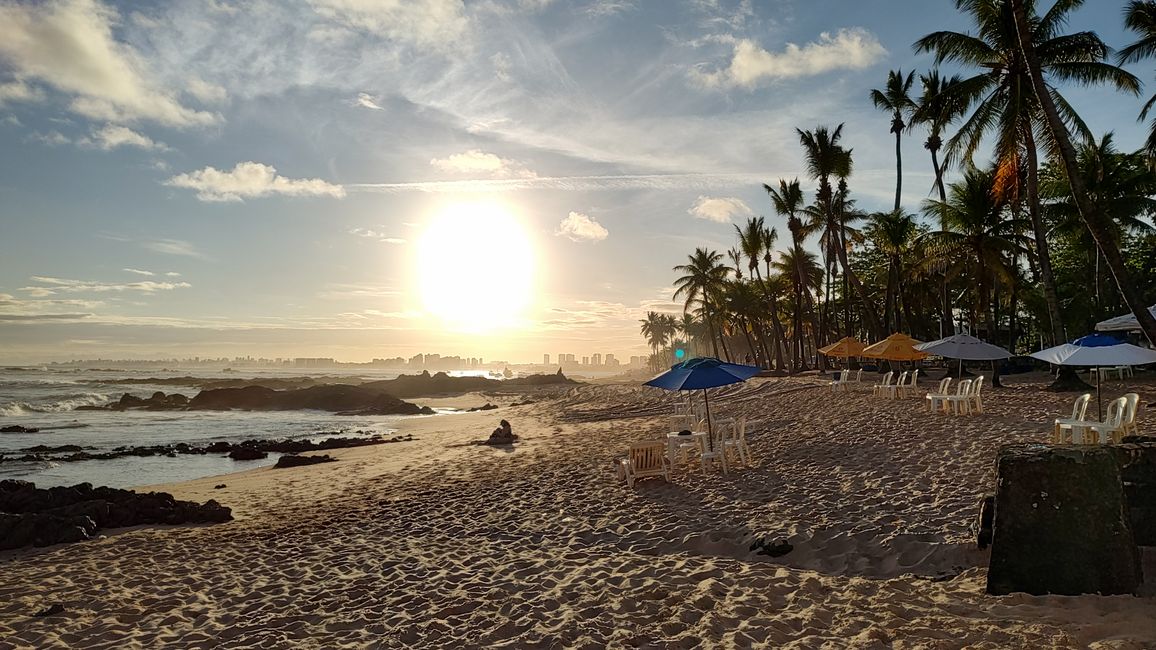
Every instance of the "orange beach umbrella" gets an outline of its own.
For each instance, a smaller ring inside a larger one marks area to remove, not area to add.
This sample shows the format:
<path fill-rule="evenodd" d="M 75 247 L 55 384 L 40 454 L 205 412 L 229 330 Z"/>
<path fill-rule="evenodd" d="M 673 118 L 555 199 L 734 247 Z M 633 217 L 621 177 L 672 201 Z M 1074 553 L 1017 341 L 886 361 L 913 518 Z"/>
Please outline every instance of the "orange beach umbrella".
<path fill-rule="evenodd" d="M 921 343 L 905 334 L 896 333 L 883 340 L 866 347 L 862 352 L 862 356 L 879 359 L 894 361 L 911 361 L 923 359 L 930 356 L 926 353 L 915 349 L 915 346 Z"/>
<path fill-rule="evenodd" d="M 860 356 L 864 350 L 865 344 L 850 336 L 843 338 L 836 342 L 827 346 L 820 348 L 819 352 L 827 356 L 845 358 Z"/>

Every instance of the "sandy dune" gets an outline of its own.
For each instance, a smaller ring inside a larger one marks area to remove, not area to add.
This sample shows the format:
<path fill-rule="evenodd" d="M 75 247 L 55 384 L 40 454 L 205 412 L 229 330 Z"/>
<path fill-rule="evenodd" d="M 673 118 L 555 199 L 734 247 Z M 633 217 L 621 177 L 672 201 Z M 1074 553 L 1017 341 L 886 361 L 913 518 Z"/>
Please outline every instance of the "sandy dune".
<path fill-rule="evenodd" d="M 266 469 L 163 487 L 181 498 L 215 498 L 237 509 L 237 522 L 207 527 L 133 529 L 78 545 L 0 555 L 0 647 L 296 647 L 554 647 L 985 648 L 1156 648 L 1156 600 L 1152 597 L 989 597 L 984 594 L 986 556 L 974 548 L 969 530 L 979 496 L 991 488 L 995 449 L 1004 442 L 1047 441 L 1050 419 L 1069 408 L 1073 395 L 1040 392 L 1041 378 L 1016 377 L 986 399 L 987 414 L 970 418 L 926 415 L 922 401 L 876 402 L 863 392 L 836 398 L 814 378 L 759 379 L 721 391 L 711 404 L 730 415 L 746 415 L 757 466 L 725 475 L 680 471 L 671 483 L 648 479 L 632 490 L 615 481 L 611 461 L 629 442 L 664 434 L 669 395 L 632 386 L 596 385 L 560 391 L 555 399 L 489 412 L 409 419 L 405 427 L 418 441 L 329 452 L 341 462 L 287 470 Z M 504 416 L 523 440 L 511 449 L 459 445 L 485 436 Z M 795 550 L 774 560 L 748 551 L 754 538 L 766 536 L 787 538 Z M 62 616 L 35 619 L 31 614 L 57 601 L 67 608 Z M 1137 381 L 1145 404 L 1156 400 L 1156 387 Z M 1140 431 L 1156 433 L 1151 416 L 1144 412 Z M 1122 384 L 1110 383 L 1105 396 L 1122 393 Z"/>

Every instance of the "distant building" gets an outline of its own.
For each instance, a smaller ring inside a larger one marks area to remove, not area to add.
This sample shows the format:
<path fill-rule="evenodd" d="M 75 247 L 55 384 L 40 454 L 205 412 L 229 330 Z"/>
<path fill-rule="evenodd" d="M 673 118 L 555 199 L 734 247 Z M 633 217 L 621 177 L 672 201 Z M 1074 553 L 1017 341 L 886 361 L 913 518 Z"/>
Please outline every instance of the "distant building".
<path fill-rule="evenodd" d="M 604 364 L 609 367 L 616 367 L 620 365 L 619 362 L 612 353 L 606 354 Z"/>
<path fill-rule="evenodd" d="M 542 360 L 543 365 L 550 365 L 550 354 L 546 353 L 544 354 L 543 355 L 543 362 Z"/>
<path fill-rule="evenodd" d="M 601 353 L 594 353 L 591 357 L 591 365 L 596 366 L 602 366 L 602 357 Z"/>
<path fill-rule="evenodd" d="M 297 368 L 330 368 L 335 366 L 335 360 L 332 358 L 294 358 L 294 366 Z"/>

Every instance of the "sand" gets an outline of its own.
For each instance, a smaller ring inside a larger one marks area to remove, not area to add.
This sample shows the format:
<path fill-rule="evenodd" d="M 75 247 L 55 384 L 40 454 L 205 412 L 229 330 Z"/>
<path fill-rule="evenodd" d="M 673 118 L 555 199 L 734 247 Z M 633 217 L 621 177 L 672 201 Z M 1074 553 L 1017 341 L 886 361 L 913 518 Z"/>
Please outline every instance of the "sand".
<path fill-rule="evenodd" d="M 1016 376 L 985 399 L 987 414 L 965 418 L 926 414 L 922 400 L 872 401 L 868 390 L 835 397 L 816 378 L 758 379 L 720 391 L 711 408 L 748 418 L 755 467 L 726 474 L 678 471 L 671 482 L 644 480 L 632 490 L 615 480 L 611 461 L 632 441 L 658 437 L 666 431 L 667 394 L 634 386 L 590 385 L 556 392 L 556 398 L 487 412 L 407 419 L 403 429 L 414 441 L 329 452 L 340 462 L 284 470 L 266 469 L 164 486 L 181 499 L 217 499 L 235 508 L 237 521 L 215 526 L 130 528 L 87 543 L 0 554 L 0 647 L 364 648 L 403 647 L 1132 648 L 1156 648 L 1156 600 L 1150 587 L 1140 596 L 985 596 L 986 558 L 969 531 L 979 497 L 992 489 L 995 451 L 1001 443 L 1048 440 L 1051 419 L 1068 410 L 1074 395 L 1040 392 L 1043 377 Z M 521 441 L 512 447 L 461 446 L 486 437 L 501 417 L 510 420 Z M 795 550 L 777 559 L 751 553 L 750 542 L 765 536 L 786 538 Z M 1137 380 L 1143 403 L 1156 402 L 1156 385 Z M 56 602 L 66 613 L 44 619 L 30 615 Z M 1156 433 L 1156 426 L 1142 410 L 1141 433 Z M 457 399 L 464 406 L 493 399 L 475 395 Z M 1109 382 L 1104 395 L 1122 394 L 1123 384 Z"/>

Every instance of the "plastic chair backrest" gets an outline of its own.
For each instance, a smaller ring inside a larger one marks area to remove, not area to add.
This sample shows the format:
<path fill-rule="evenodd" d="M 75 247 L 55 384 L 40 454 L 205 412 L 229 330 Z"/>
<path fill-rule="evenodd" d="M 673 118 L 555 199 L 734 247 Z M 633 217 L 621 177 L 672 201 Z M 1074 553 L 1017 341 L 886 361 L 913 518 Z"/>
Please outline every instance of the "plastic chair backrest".
<path fill-rule="evenodd" d="M 860 383 L 862 379 L 863 369 L 861 368 L 857 370 L 855 381 Z"/>
<path fill-rule="evenodd" d="M 1107 425 L 1112 428 L 1121 428 L 1124 417 L 1124 413 L 1127 408 L 1127 397 L 1122 397 L 1114 400 L 1109 404 L 1104 422 Z"/>
<path fill-rule="evenodd" d="M 917 381 L 919 373 L 919 369 L 916 369 L 910 373 L 908 385 L 912 387 L 917 386 Z"/>
<path fill-rule="evenodd" d="M 1126 400 L 1126 407 L 1123 418 L 1123 424 L 1130 426 L 1135 422 L 1138 407 L 1139 397 L 1138 393 L 1129 393 L 1120 398 Z"/>
<path fill-rule="evenodd" d="M 951 377 L 945 377 L 939 380 L 939 390 L 936 391 L 936 394 L 941 395 L 946 395 L 949 388 L 951 388 Z"/>
<path fill-rule="evenodd" d="M 974 397 L 979 397 L 981 392 L 985 377 L 981 375 L 977 379 L 973 381 L 971 386 L 970 395 Z"/>
<path fill-rule="evenodd" d="M 969 379 L 960 381 L 957 387 L 957 396 L 966 396 L 970 394 L 970 388 L 973 381 Z"/>
<path fill-rule="evenodd" d="M 839 383 L 848 383 L 850 372 L 849 370 L 843 370 L 840 372 Z"/>
<path fill-rule="evenodd" d="M 891 380 L 894 374 L 893 371 L 888 371 L 883 377 L 882 386 L 886 386 L 890 385 Z"/>
<path fill-rule="evenodd" d="M 907 379 L 909 373 L 907 371 L 903 371 L 899 376 L 896 382 L 895 386 L 902 386 L 906 385 Z"/>
<path fill-rule="evenodd" d="M 1088 402 L 1092 401 L 1092 393 L 1085 393 L 1076 398 L 1076 403 L 1072 405 L 1072 420 L 1083 420 L 1088 413 Z"/>

